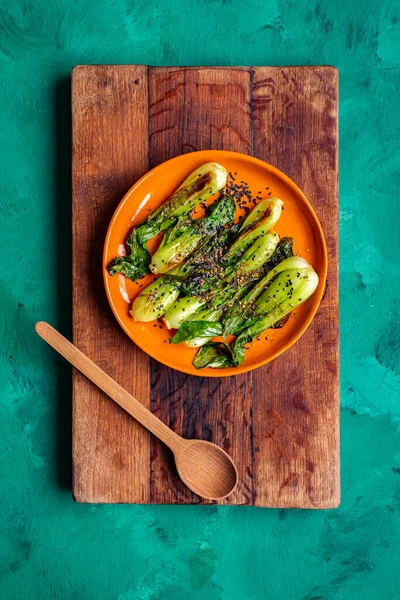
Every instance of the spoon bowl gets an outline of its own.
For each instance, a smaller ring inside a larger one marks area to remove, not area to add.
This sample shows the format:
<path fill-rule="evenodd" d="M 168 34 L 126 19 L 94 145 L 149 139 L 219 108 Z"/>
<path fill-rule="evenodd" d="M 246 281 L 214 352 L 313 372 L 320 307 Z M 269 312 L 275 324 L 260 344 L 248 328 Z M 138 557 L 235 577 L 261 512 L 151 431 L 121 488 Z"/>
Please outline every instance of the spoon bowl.
<path fill-rule="evenodd" d="M 220 500 L 230 495 L 236 488 L 238 481 L 238 474 L 234 463 L 227 453 L 221 448 L 211 442 L 200 440 L 185 440 L 183 444 L 179 445 L 178 450 L 174 453 L 176 465 L 179 475 L 182 480 L 190 490 L 206 499 L 215 500 Z"/>

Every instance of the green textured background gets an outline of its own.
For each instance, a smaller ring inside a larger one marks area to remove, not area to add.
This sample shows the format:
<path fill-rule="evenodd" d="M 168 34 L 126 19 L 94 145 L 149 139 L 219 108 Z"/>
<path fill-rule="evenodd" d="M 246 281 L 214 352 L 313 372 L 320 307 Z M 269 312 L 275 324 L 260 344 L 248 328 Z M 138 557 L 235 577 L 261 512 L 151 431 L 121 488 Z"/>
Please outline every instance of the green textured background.
<path fill-rule="evenodd" d="M 399 418 L 400 362 L 399 287 L 400 268 L 399 169 L 400 107 L 398 98 L 399 76 L 400 3 L 371 1 L 220 0 L 189 3 L 121 0 L 48 0 L 26 1 L 6 0 L 0 5 L 1 139 L 0 205 L 2 250 L 1 284 L 0 545 L 1 599 L 156 600 L 246 600 L 397 599 L 400 595 L 399 544 L 400 473 Z M 69 75 L 74 65 L 87 63 L 142 63 L 162 65 L 276 65 L 334 64 L 340 71 L 340 169 L 341 392 L 342 504 L 338 510 L 318 512 L 217 507 L 97 506 L 74 504 L 67 486 L 70 475 L 70 370 L 33 332 L 34 321 L 44 318 L 70 333 L 70 286 Z"/>

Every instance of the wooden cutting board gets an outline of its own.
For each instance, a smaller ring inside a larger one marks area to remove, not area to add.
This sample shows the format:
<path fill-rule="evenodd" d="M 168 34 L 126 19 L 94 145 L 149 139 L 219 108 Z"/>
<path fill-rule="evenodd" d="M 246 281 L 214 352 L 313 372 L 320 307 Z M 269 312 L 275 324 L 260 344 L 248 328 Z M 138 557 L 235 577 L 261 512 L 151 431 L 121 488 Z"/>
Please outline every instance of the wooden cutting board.
<path fill-rule="evenodd" d="M 339 467 L 338 299 L 337 260 L 337 70 L 331 67 L 179 68 L 151 68 L 141 65 L 123 66 L 81 66 L 74 68 L 72 81 L 73 151 L 73 319 L 74 343 L 180 435 L 214 441 L 231 454 L 239 469 L 240 483 L 236 492 L 222 503 L 271 507 L 330 508 L 338 506 L 340 496 Z M 330 255 L 327 291 L 315 319 L 299 342 L 275 361 L 255 371 L 230 378 L 210 379 L 190 376 L 167 368 L 148 357 L 120 330 L 108 306 L 102 282 L 101 255 L 107 226 L 120 199 L 132 184 L 149 169 L 176 155 L 202 149 L 224 149 L 251 154 L 276 166 L 290 176 L 308 196 L 323 226 Z M 81 375 L 75 371 L 73 385 L 73 495 L 78 502 L 121 503 L 207 503 L 187 490 L 177 477 L 170 452 Z"/>

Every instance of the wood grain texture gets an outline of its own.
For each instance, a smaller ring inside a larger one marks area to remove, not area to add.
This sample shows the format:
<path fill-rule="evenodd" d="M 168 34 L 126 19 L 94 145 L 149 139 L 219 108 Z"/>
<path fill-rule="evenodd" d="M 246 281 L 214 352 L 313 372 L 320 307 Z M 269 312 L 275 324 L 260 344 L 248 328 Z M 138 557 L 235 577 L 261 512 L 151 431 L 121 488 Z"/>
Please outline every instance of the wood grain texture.
<path fill-rule="evenodd" d="M 215 148 L 228 149 L 246 153 L 250 151 L 251 128 L 250 115 L 250 72 L 242 69 L 176 69 L 156 68 L 149 71 L 149 155 L 151 168 L 172 157 L 190 151 Z M 218 444 L 231 455 L 239 469 L 240 484 L 234 494 L 223 502 L 242 504 L 251 503 L 252 494 L 251 465 L 252 460 L 250 418 L 251 405 L 250 376 L 243 375 L 230 379 L 215 380 L 190 376 L 164 366 L 151 360 L 151 409 L 166 423 L 183 436 L 204 439 Z M 178 479 L 172 459 L 167 450 L 158 440 L 151 439 L 151 498 L 156 503 L 189 503 L 204 502 L 184 487 Z M 240 445 L 234 442 L 240 438 Z"/>
<path fill-rule="evenodd" d="M 149 406 L 149 362 L 147 356 L 130 342 L 115 324 L 104 294 L 101 259 L 106 230 L 116 205 L 129 186 L 148 170 L 148 91 L 146 67 L 96 67 L 75 67 L 72 79 L 73 161 L 73 341 L 82 351 L 146 405 Z M 150 448 L 149 434 L 77 371 L 73 374 L 73 491 L 75 499 L 82 502 L 150 502 L 149 478 L 142 475 L 148 471 Z"/>
<path fill-rule="evenodd" d="M 287 68 L 254 68 L 252 92 L 253 154 L 286 172 L 306 194 L 321 221 L 328 247 L 329 265 L 327 291 L 314 320 L 302 338 L 281 358 L 253 373 L 253 417 L 255 504 L 260 506 L 305 507 L 333 507 L 339 504 L 339 393 L 337 251 L 337 71 L 329 67 Z"/>
<path fill-rule="evenodd" d="M 235 459 L 241 481 L 235 493 L 222 502 L 229 504 L 317 508 L 337 506 L 339 499 L 339 432 L 337 274 L 337 72 L 330 67 L 252 68 L 157 68 L 115 67 L 78 67 L 73 76 L 74 161 L 73 231 L 74 235 L 74 343 L 151 408 L 156 415 L 180 435 L 205 439 L 221 445 Z M 328 244 L 329 266 L 327 293 L 310 328 L 293 348 L 274 362 L 253 372 L 221 380 L 187 376 L 151 360 L 150 373 L 147 359 L 122 333 L 106 307 L 101 275 L 93 276 L 94 269 L 100 270 L 101 248 L 109 218 L 123 194 L 144 171 L 171 157 L 190 151 L 215 148 L 250 153 L 282 169 L 302 188 L 311 201 L 321 221 Z M 150 439 L 82 377 L 74 375 L 74 494 L 78 500 L 104 502 L 205 503 L 179 483 L 171 455 L 156 439 Z M 125 364 L 133 365 L 127 376 Z"/>

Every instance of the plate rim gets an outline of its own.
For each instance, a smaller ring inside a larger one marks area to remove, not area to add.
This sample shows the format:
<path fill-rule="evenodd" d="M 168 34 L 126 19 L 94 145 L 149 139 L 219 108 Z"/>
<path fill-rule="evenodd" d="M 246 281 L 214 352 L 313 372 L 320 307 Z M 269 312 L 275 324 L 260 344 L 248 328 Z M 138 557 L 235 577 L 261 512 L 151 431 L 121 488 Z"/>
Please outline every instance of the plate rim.
<path fill-rule="evenodd" d="M 230 377 L 249 372 L 264 366 L 280 356 L 294 345 L 307 330 L 320 306 L 325 293 L 328 269 L 328 254 L 326 241 L 320 221 L 311 203 L 296 183 L 287 175 L 276 167 L 254 156 L 234 151 L 205 149 L 183 153 L 160 163 L 148 171 L 129 188 L 118 204 L 108 226 L 103 247 L 102 261 L 103 281 L 108 302 L 119 325 L 132 342 L 151 358 L 162 364 L 179 372 L 198 377 Z M 122 208 L 137 188 L 161 166 L 176 161 L 187 155 L 194 155 L 211 154 L 218 156 L 227 156 L 248 161 L 270 171 L 283 180 L 302 200 L 312 215 L 322 243 L 323 254 L 322 271 L 320 278 L 323 282 L 313 308 L 301 327 L 288 343 L 272 355 L 254 365 L 234 367 L 227 369 L 215 369 L 209 368 L 194 372 L 178 367 L 166 360 L 161 360 L 150 351 L 144 348 L 131 334 L 120 317 L 119 313 L 114 304 L 108 282 L 109 275 L 106 268 L 107 258 L 107 250 L 113 226 Z M 238 369 L 234 372 L 230 372 L 234 369 Z"/>

